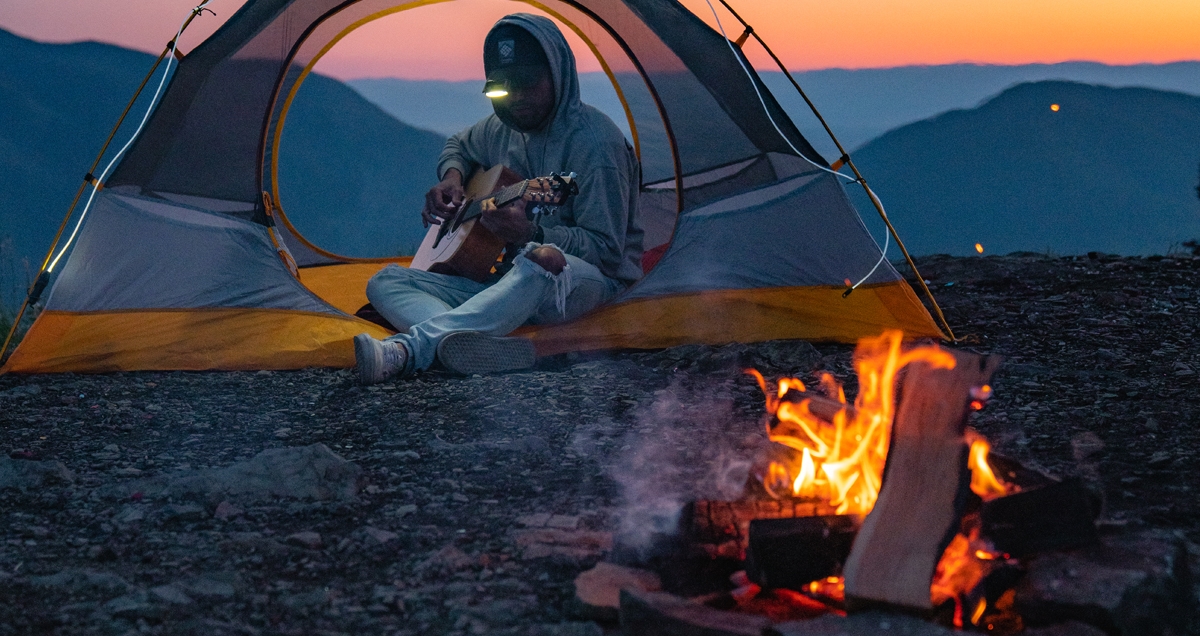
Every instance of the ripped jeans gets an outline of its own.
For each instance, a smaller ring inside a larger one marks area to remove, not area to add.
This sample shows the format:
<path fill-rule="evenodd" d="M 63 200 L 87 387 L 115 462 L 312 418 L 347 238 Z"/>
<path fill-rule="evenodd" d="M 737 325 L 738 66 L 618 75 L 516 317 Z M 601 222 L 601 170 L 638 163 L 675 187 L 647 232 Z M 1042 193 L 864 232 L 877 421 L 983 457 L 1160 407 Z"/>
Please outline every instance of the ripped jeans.
<path fill-rule="evenodd" d="M 406 372 L 427 369 L 434 361 L 438 343 L 448 334 L 461 331 L 475 331 L 494 336 L 504 336 L 525 324 L 546 324 L 566 321 L 579 316 L 611 298 L 625 288 L 621 282 L 606 277 L 593 265 L 577 257 L 563 253 L 568 265 L 556 276 L 525 257 L 525 253 L 540 245 L 530 242 L 514 260 L 512 269 L 498 280 L 481 283 L 466 278 L 389 265 L 369 280 L 366 291 L 368 299 L 379 313 L 401 332 L 386 339 L 403 344 L 409 353 Z"/>

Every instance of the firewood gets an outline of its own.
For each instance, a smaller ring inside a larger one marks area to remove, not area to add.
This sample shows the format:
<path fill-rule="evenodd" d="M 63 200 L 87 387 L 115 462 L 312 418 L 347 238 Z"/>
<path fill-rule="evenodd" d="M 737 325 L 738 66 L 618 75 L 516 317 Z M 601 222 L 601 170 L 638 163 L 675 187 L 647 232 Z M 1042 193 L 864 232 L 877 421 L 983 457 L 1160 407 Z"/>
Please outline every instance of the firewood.
<path fill-rule="evenodd" d="M 715 609 L 668 593 L 622 590 L 620 598 L 620 620 L 623 636 L 759 636 L 774 622 L 764 616 Z"/>
<path fill-rule="evenodd" d="M 854 406 L 822 395 L 813 391 L 788 390 L 780 399 L 787 402 L 798 403 L 807 401 L 809 412 L 823 420 L 832 422 L 836 414 L 841 411 L 845 411 L 847 420 L 853 420 L 856 414 Z"/>
<path fill-rule="evenodd" d="M 982 535 L 991 540 L 996 549 L 1013 557 L 1019 557 L 1045 551 L 1070 549 L 1094 543 L 1098 538 L 1094 520 L 1098 512 L 1098 499 L 1086 488 L 1081 480 L 1074 478 L 1059 483 L 1020 492 L 983 503 L 980 512 Z"/>
<path fill-rule="evenodd" d="M 751 581 L 766 588 L 783 588 L 799 590 L 811 581 L 839 574 L 849 552 L 858 527 L 857 518 L 850 516 L 820 516 L 785 519 L 765 519 L 751 521 L 749 533 L 749 548 L 747 552 L 746 571 Z"/>
<path fill-rule="evenodd" d="M 986 385 L 999 363 L 999 358 L 952 351 L 955 361 L 954 369 L 939 369 L 920 361 L 909 364 L 898 391 L 900 397 L 892 431 L 890 447 L 879 496 L 855 540 L 844 569 L 847 603 L 849 608 L 886 604 L 931 611 L 930 584 L 938 561 L 959 527 L 969 493 L 970 474 L 967 467 L 968 447 L 963 438 L 972 387 Z"/>
<path fill-rule="evenodd" d="M 799 517 L 809 517 L 834 514 L 834 509 L 825 502 L 803 499 L 765 499 L 732 501 L 700 500 L 688 503 L 684 508 L 680 518 L 681 534 L 690 545 L 726 546 L 725 551 L 743 552 L 749 545 L 749 526 L 753 519 L 779 519 Z M 740 554 L 729 554 L 737 557 L 742 558 Z"/>

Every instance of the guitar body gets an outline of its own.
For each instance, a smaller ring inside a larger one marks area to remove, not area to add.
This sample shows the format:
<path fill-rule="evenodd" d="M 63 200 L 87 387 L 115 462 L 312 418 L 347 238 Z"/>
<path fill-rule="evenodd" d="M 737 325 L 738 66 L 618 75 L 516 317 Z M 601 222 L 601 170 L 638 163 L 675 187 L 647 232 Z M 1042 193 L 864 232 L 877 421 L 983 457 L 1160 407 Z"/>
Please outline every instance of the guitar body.
<path fill-rule="evenodd" d="M 445 220 L 441 225 L 431 225 L 409 267 L 432 272 L 465 277 L 478 282 L 486 282 L 506 244 L 482 225 L 477 217 L 464 221 L 457 217 Z M 469 209 L 472 202 L 484 199 L 505 187 L 523 181 L 522 177 L 501 164 L 484 171 L 475 171 L 465 189 L 465 199 L 460 209 L 460 215 Z"/>

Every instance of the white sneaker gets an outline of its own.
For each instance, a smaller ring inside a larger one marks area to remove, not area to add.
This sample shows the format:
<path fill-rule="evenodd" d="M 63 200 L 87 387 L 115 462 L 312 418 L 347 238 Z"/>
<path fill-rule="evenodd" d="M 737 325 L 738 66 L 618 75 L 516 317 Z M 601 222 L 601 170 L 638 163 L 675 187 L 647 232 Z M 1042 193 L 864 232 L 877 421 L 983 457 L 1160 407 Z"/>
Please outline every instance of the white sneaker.
<path fill-rule="evenodd" d="M 472 331 L 450 333 L 440 341 L 437 350 L 437 358 L 446 369 L 454 373 L 465 375 L 519 370 L 531 367 L 536 363 L 536 352 L 530 340 L 518 337 L 495 337 Z"/>
<path fill-rule="evenodd" d="M 354 339 L 357 372 L 361 383 L 365 385 L 376 384 L 399 375 L 404 371 L 408 357 L 407 350 L 399 343 L 378 340 L 366 334 L 358 334 Z"/>

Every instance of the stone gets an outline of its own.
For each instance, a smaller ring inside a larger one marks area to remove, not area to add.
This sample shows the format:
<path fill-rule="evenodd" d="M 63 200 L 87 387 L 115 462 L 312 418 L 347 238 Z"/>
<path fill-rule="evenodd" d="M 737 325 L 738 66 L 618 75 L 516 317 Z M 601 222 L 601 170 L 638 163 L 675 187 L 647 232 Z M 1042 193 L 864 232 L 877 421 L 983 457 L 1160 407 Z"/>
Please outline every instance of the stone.
<path fill-rule="evenodd" d="M 282 556 L 294 551 L 295 549 L 271 538 L 265 537 L 259 532 L 238 532 L 229 534 L 230 538 L 217 545 L 222 551 L 236 554 L 249 553 L 256 553 L 271 556 Z"/>
<path fill-rule="evenodd" d="M 201 506 L 194 504 L 169 504 L 164 506 L 160 513 L 164 520 L 181 522 L 186 521 L 199 521 L 204 519 L 208 516 L 206 510 Z"/>
<path fill-rule="evenodd" d="M 1022 632 L 1022 636 L 1105 636 L 1106 632 L 1096 627 L 1075 621 L 1064 622 L 1041 627 L 1027 628 Z"/>
<path fill-rule="evenodd" d="M 290 535 L 285 538 L 286 543 L 310 549 L 319 549 L 323 544 L 321 535 L 319 533 L 310 531 L 302 531 Z"/>
<path fill-rule="evenodd" d="M 576 611 L 583 618 L 608 622 L 615 622 L 619 619 L 620 593 L 622 589 L 632 589 L 642 591 L 661 591 L 662 585 L 659 576 L 653 572 L 604 562 L 600 563 L 577 576 L 574 582 Z"/>
<path fill-rule="evenodd" d="M 569 531 L 546 528 L 515 531 L 513 536 L 516 543 L 522 550 L 522 556 L 526 559 L 533 559 L 558 556 L 579 561 L 602 556 L 613 549 L 613 533 L 596 531 Z"/>
<path fill-rule="evenodd" d="M 379 543 L 381 544 L 385 544 L 398 538 L 399 535 L 397 533 L 369 526 L 364 527 L 364 532 Z"/>
<path fill-rule="evenodd" d="M 9 489 L 17 489 L 23 491 L 35 490 L 53 486 L 67 485 L 75 482 L 75 475 L 60 461 L 38 461 L 13 459 L 7 456 L 0 456 L 0 490 Z"/>
<path fill-rule="evenodd" d="M 620 592 L 620 619 L 623 636 L 660 636 L 666 634 L 677 636 L 760 636 L 773 622 L 765 616 L 713 609 L 700 603 L 662 592 L 641 592 L 627 589 Z"/>
<path fill-rule="evenodd" d="M 234 576 L 225 577 L 217 575 L 203 575 L 176 583 L 177 586 L 189 595 L 205 598 L 232 598 L 237 592 L 233 582 Z"/>
<path fill-rule="evenodd" d="M 217 506 L 213 514 L 214 518 L 221 520 L 229 519 L 243 514 L 243 510 L 240 508 L 227 501 L 221 501 Z"/>
<path fill-rule="evenodd" d="M 184 605 L 188 605 L 194 602 L 184 591 L 174 584 L 168 584 L 154 587 L 149 590 L 151 597 L 171 604 Z"/>
<path fill-rule="evenodd" d="M 51 575 L 29 577 L 29 581 L 32 586 L 58 589 L 73 593 L 86 593 L 96 591 L 125 594 L 132 590 L 133 586 L 121 577 L 115 574 L 90 570 L 68 568 Z"/>
<path fill-rule="evenodd" d="M 393 514 L 397 517 L 401 518 L 409 514 L 416 512 L 419 508 L 414 504 L 407 504 L 398 507 Z"/>
<path fill-rule="evenodd" d="M 322 443 L 307 446 L 264 450 L 252 458 L 223 468 L 188 470 L 143 480 L 134 480 L 105 489 L 102 493 L 109 496 L 127 497 L 134 492 L 141 492 L 146 497 L 184 498 L 198 496 L 228 495 L 253 500 L 279 497 L 327 501 L 352 499 L 358 492 L 361 469 L 357 465 L 342 458 Z"/>
<path fill-rule="evenodd" d="M 415 571 L 420 572 L 451 573 L 470 568 L 476 561 L 454 545 L 448 545 L 433 553 L 427 558 L 416 566 Z"/>
<path fill-rule="evenodd" d="M 105 603 L 101 608 L 115 618 L 121 618 L 131 620 L 143 619 L 152 620 L 158 620 L 164 613 L 163 609 L 150 602 L 147 593 L 142 590 L 115 598 Z"/>
<path fill-rule="evenodd" d="M 579 516 L 557 515 L 553 515 L 546 521 L 546 527 L 568 530 L 574 530 L 578 527 L 579 521 Z"/>
<path fill-rule="evenodd" d="M 536 513 L 534 514 L 521 516 L 516 519 L 516 523 L 527 528 L 537 528 L 544 527 L 552 515 L 545 513 Z"/>
<path fill-rule="evenodd" d="M 953 636 L 959 632 L 907 615 L 871 611 L 842 617 L 830 614 L 809 620 L 784 622 L 766 630 L 763 634 L 772 636 Z"/>
<path fill-rule="evenodd" d="M 113 523 L 124 526 L 140 522 L 146 519 L 149 506 L 142 504 L 126 504 L 113 516 Z"/>
<path fill-rule="evenodd" d="M 1172 629 L 1184 633 L 1193 610 L 1192 587 L 1194 582 L 1188 565 L 1186 548 L 1180 540 L 1168 534 L 1146 533 L 1103 537 L 1099 545 L 1066 553 L 1050 553 L 1037 556 L 1028 562 L 1026 574 L 1016 587 L 1015 608 L 1031 627 L 1072 620 L 1087 623 L 1108 632 L 1129 636 L 1160 634 Z"/>

